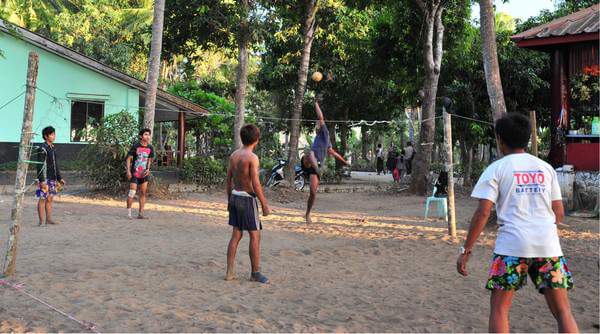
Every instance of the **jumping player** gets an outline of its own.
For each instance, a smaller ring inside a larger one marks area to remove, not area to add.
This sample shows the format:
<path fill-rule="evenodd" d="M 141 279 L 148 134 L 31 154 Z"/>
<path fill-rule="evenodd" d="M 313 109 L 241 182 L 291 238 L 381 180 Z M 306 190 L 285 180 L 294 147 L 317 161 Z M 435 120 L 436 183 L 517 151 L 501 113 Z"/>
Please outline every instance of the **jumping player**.
<path fill-rule="evenodd" d="M 229 223 L 233 228 L 227 251 L 227 269 L 225 280 L 235 280 L 235 275 L 234 271 L 236 251 L 245 229 L 250 237 L 249 253 L 251 262 L 251 274 L 250 279 L 261 283 L 269 283 L 268 278 L 260 273 L 260 231 L 262 227 L 259 217 L 257 198 L 261 203 L 263 216 L 268 216 L 270 212 L 268 204 L 259 181 L 259 159 L 253 152 L 259 141 L 260 131 L 255 125 L 247 124 L 240 131 L 243 147 L 232 153 L 227 174 L 227 191 L 228 201 Z"/>
<path fill-rule="evenodd" d="M 479 206 L 472 218 L 468 234 L 457 261 L 457 270 L 462 275 L 467 276 L 467 263 L 477 239 L 488 220 L 492 206 L 496 206 L 499 227 L 486 288 L 491 290 L 491 308 L 489 320 L 489 332 L 509 332 L 509 312 L 515 291 L 525 285 L 529 274 L 538 292 L 543 294 L 551 312 L 557 321 L 559 332 L 578 332 L 578 328 L 570 308 L 567 290 L 573 287 L 572 275 L 567 266 L 567 260 L 563 257 L 556 225 L 562 223 L 564 216 L 562 200 L 556 173 L 549 164 L 525 152 L 530 136 L 529 120 L 523 115 L 511 113 L 496 121 L 495 129 L 498 145 L 504 156 L 489 166 L 481 176 L 472 193 L 472 197 L 479 199 Z"/>
<path fill-rule="evenodd" d="M 341 162 L 346 165 L 348 164 L 344 158 L 332 148 L 328 129 L 325 123 L 323 114 L 319 106 L 318 102 L 315 102 L 315 110 L 318 118 L 317 125 L 316 136 L 311 147 L 310 151 L 302 156 L 300 161 L 303 172 L 310 177 L 310 191 L 305 218 L 307 223 L 312 223 L 310 214 L 315 201 L 318 187 L 320 180 L 320 166 L 328 155 L 330 155 Z"/>
<path fill-rule="evenodd" d="M 132 220 L 132 204 L 139 185 L 139 210 L 137 218 L 140 219 L 147 219 L 147 217 L 143 215 L 144 207 L 146 200 L 147 187 L 148 183 L 148 178 L 150 174 L 150 166 L 155 155 L 153 147 L 149 143 L 151 139 L 151 130 L 146 128 L 139 131 L 139 137 L 140 141 L 132 145 L 127 155 L 126 162 L 126 168 L 127 178 L 130 182 L 130 186 L 127 200 L 128 218 Z"/>

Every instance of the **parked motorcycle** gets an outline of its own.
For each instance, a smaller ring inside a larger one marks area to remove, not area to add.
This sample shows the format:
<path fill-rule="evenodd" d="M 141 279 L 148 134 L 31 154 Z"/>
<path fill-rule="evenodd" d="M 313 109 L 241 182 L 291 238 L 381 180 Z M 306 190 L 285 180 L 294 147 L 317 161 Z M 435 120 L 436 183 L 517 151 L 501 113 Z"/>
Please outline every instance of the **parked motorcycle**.
<path fill-rule="evenodd" d="M 287 164 L 287 160 L 282 159 L 278 159 L 278 163 L 271 169 L 271 174 L 266 184 L 266 186 L 271 188 L 275 187 L 281 183 L 284 179 L 284 171 Z M 304 173 L 300 166 L 295 166 L 295 174 L 294 187 L 297 191 L 301 191 L 304 187 L 306 182 Z"/>

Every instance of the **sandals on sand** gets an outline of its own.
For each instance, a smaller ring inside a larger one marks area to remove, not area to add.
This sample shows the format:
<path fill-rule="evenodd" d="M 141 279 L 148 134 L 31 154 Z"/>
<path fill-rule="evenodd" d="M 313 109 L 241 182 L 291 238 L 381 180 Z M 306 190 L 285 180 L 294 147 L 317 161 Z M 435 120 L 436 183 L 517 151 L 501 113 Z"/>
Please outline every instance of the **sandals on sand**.
<path fill-rule="evenodd" d="M 269 279 L 265 276 L 263 275 L 259 272 L 253 272 L 251 275 L 250 280 L 253 281 L 259 282 L 265 284 L 269 283 Z"/>

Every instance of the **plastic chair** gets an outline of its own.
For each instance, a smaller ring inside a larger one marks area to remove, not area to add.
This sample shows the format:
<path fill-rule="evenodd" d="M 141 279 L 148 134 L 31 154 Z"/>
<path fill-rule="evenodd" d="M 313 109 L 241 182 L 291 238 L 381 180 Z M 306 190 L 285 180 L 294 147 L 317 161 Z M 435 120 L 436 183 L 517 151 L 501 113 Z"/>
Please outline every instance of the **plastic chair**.
<path fill-rule="evenodd" d="M 438 217 L 442 217 L 447 221 L 448 221 L 447 198 L 445 197 L 436 197 L 434 196 L 438 188 L 434 186 L 433 189 L 432 196 L 428 197 L 426 200 L 425 217 L 425 221 L 427 221 L 429 213 L 429 208 L 431 203 L 433 203 L 437 204 L 437 211 Z"/>

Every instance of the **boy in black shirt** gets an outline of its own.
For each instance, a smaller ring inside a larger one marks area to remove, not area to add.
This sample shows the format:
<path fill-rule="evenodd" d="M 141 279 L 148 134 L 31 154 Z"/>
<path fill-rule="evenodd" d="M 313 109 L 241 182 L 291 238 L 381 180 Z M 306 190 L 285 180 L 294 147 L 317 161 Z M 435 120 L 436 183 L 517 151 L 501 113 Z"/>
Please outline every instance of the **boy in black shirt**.
<path fill-rule="evenodd" d="M 127 154 L 126 167 L 127 178 L 130 182 L 130 188 L 127 200 L 128 218 L 132 219 L 132 205 L 138 186 L 140 191 L 139 200 L 139 212 L 137 218 L 140 219 L 148 219 L 143 214 L 144 207 L 146 199 L 147 184 L 150 173 L 150 166 L 155 155 L 153 147 L 149 143 L 151 139 L 151 130 L 146 128 L 139 131 L 140 141 L 132 146 Z"/>
<path fill-rule="evenodd" d="M 57 188 L 62 187 L 65 183 L 59 171 L 55 150 L 53 143 L 56 137 L 55 130 L 51 125 L 42 129 L 42 134 L 44 142 L 39 146 L 37 160 L 41 164 L 38 164 L 37 170 L 38 188 L 35 195 L 39 199 L 37 207 L 39 220 L 39 226 L 43 226 L 46 224 L 58 224 L 51 219 L 53 196 L 57 194 Z"/>

